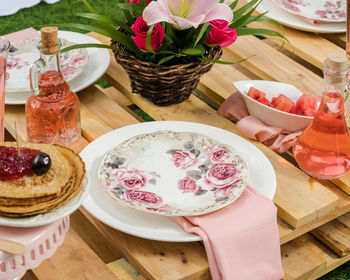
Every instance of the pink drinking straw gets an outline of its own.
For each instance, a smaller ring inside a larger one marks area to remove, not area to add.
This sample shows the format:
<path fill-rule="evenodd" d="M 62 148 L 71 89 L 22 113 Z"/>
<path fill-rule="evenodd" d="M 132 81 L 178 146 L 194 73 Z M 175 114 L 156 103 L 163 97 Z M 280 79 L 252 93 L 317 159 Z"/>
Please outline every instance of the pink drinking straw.
<path fill-rule="evenodd" d="M 4 37 L 0 37 L 0 142 L 4 141 L 4 132 L 5 102 L 5 91 L 6 71 L 6 61 L 10 45 L 9 41 L 5 38 Z"/>

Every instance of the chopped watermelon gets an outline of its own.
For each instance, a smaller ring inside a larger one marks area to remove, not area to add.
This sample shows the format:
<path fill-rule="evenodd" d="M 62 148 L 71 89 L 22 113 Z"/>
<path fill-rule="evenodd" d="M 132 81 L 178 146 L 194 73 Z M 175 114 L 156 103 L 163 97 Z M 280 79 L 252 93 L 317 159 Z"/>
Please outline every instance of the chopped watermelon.
<path fill-rule="evenodd" d="M 253 87 L 251 87 L 247 95 L 250 97 L 263 104 L 269 106 L 271 105 L 269 100 L 266 98 L 266 94 L 263 92 Z"/>
<path fill-rule="evenodd" d="M 295 110 L 296 115 L 297 114 L 305 116 L 314 116 L 317 109 L 318 98 L 315 96 L 304 94 L 297 100 Z"/>
<path fill-rule="evenodd" d="M 271 108 L 272 107 L 278 110 L 290 113 L 293 113 L 295 110 L 295 104 L 293 101 L 283 94 L 281 94 L 277 97 L 272 98 L 271 104 Z"/>

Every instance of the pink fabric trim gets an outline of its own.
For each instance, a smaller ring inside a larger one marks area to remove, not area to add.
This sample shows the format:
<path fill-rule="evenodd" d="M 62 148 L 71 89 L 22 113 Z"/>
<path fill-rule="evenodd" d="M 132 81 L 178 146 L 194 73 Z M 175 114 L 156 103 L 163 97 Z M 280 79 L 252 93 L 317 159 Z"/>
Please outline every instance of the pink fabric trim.
<path fill-rule="evenodd" d="M 267 146 L 273 150 L 278 153 L 284 153 L 294 145 L 300 135 L 301 135 L 302 131 L 292 132 L 287 131 L 280 128 L 268 126 L 256 118 L 249 115 L 246 106 L 242 97 L 238 92 L 236 92 L 226 99 L 224 103 L 219 107 L 218 113 L 233 121 L 237 121 L 237 127 L 243 135 L 247 137 L 258 141 L 263 143 Z"/>

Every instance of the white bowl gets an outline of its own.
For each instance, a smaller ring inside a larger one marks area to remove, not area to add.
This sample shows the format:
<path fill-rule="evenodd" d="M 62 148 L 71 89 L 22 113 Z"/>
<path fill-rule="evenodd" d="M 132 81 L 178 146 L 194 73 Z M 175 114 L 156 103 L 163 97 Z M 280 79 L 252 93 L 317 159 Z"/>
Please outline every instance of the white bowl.
<path fill-rule="evenodd" d="M 263 104 L 248 96 L 249 89 L 253 87 L 266 93 L 266 98 L 271 101 L 273 97 L 276 97 L 280 94 L 284 94 L 294 102 L 296 102 L 302 94 L 297 88 L 292 85 L 278 82 L 257 80 L 248 80 L 244 81 L 239 81 L 233 82 L 234 87 L 240 92 L 243 97 L 249 113 L 250 115 L 254 116 L 266 124 L 272 126 L 282 128 L 291 132 L 297 131 L 303 129 L 311 123 L 313 117 L 293 114 L 285 112 L 275 109 Z"/>

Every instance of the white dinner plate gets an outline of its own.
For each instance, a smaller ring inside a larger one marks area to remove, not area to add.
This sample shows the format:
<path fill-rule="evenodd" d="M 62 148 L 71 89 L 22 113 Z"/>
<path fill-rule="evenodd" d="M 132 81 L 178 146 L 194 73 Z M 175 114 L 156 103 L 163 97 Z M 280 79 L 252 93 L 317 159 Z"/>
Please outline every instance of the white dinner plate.
<path fill-rule="evenodd" d="M 6 77 L 6 88 L 5 90 L 7 94 L 23 93 L 27 92 L 30 94 L 31 90 L 30 85 L 29 74 L 31 65 L 38 59 L 39 51 L 37 47 L 40 40 L 40 38 L 31 38 L 24 40 L 18 41 L 11 43 L 11 48 L 7 58 Z M 66 52 L 60 54 L 61 69 L 63 76 L 68 83 L 82 73 L 88 61 L 87 51 L 84 49 L 73 49 L 73 50 Z M 74 44 L 62 38 L 61 40 L 62 48 L 70 46 Z"/>
<path fill-rule="evenodd" d="M 341 33 L 346 32 L 346 22 L 325 24 L 314 25 L 307 23 L 284 10 L 279 7 L 272 2 L 272 0 L 262 0 L 261 4 L 258 6 L 257 11 L 261 13 L 268 11 L 266 16 L 272 19 L 276 20 L 282 24 L 292 28 L 304 31 L 320 33 Z M 245 1 L 249 2 L 252 0 L 247 0 Z M 319 0 L 314 0 L 317 1 Z"/>
<path fill-rule="evenodd" d="M 6 226 L 17 227 L 32 227 L 41 226 L 52 223 L 69 215 L 79 208 L 82 202 L 87 195 L 89 186 L 86 178 L 84 178 L 84 184 L 82 189 L 79 193 L 59 207 L 49 212 L 28 217 L 19 218 L 15 218 L 5 217 L 0 216 L 0 225 Z"/>
<path fill-rule="evenodd" d="M 77 92 L 89 86 L 99 79 L 106 71 L 109 65 L 110 61 L 110 55 L 108 49 L 96 48 L 86 48 L 88 55 L 88 61 L 82 73 L 74 79 L 69 82 L 70 87 L 73 92 Z M 79 44 L 84 43 L 94 43 L 101 44 L 101 42 L 89 36 L 80 33 L 67 31 L 59 31 L 59 37 L 67 40 L 71 42 Z M 5 104 L 17 105 L 20 104 L 25 104 L 28 97 L 29 97 L 30 93 L 26 92 L 18 92 L 14 93 L 10 92 L 5 92 Z"/>
<path fill-rule="evenodd" d="M 99 184 L 97 173 L 104 154 L 122 142 L 139 134 L 150 133 L 162 130 L 169 130 L 179 132 L 193 132 L 203 134 L 233 148 L 237 153 L 244 160 L 248 167 L 249 172 L 248 183 L 262 194 L 271 199 L 273 199 L 276 189 L 276 180 L 275 173 L 271 164 L 264 154 L 250 142 L 241 137 L 222 129 L 206 125 L 196 123 L 175 121 L 155 121 L 126 126 L 110 132 L 98 138 L 89 144 L 80 154 L 86 165 L 87 174 L 89 183 L 89 194 L 83 202 L 84 208 L 91 214 L 104 223 L 114 228 L 127 233 L 144 238 L 161 241 L 182 242 L 189 242 L 201 240 L 199 236 L 187 233 L 177 224 L 168 217 L 155 214 L 147 213 L 126 207 L 119 204 L 108 195 Z"/>

